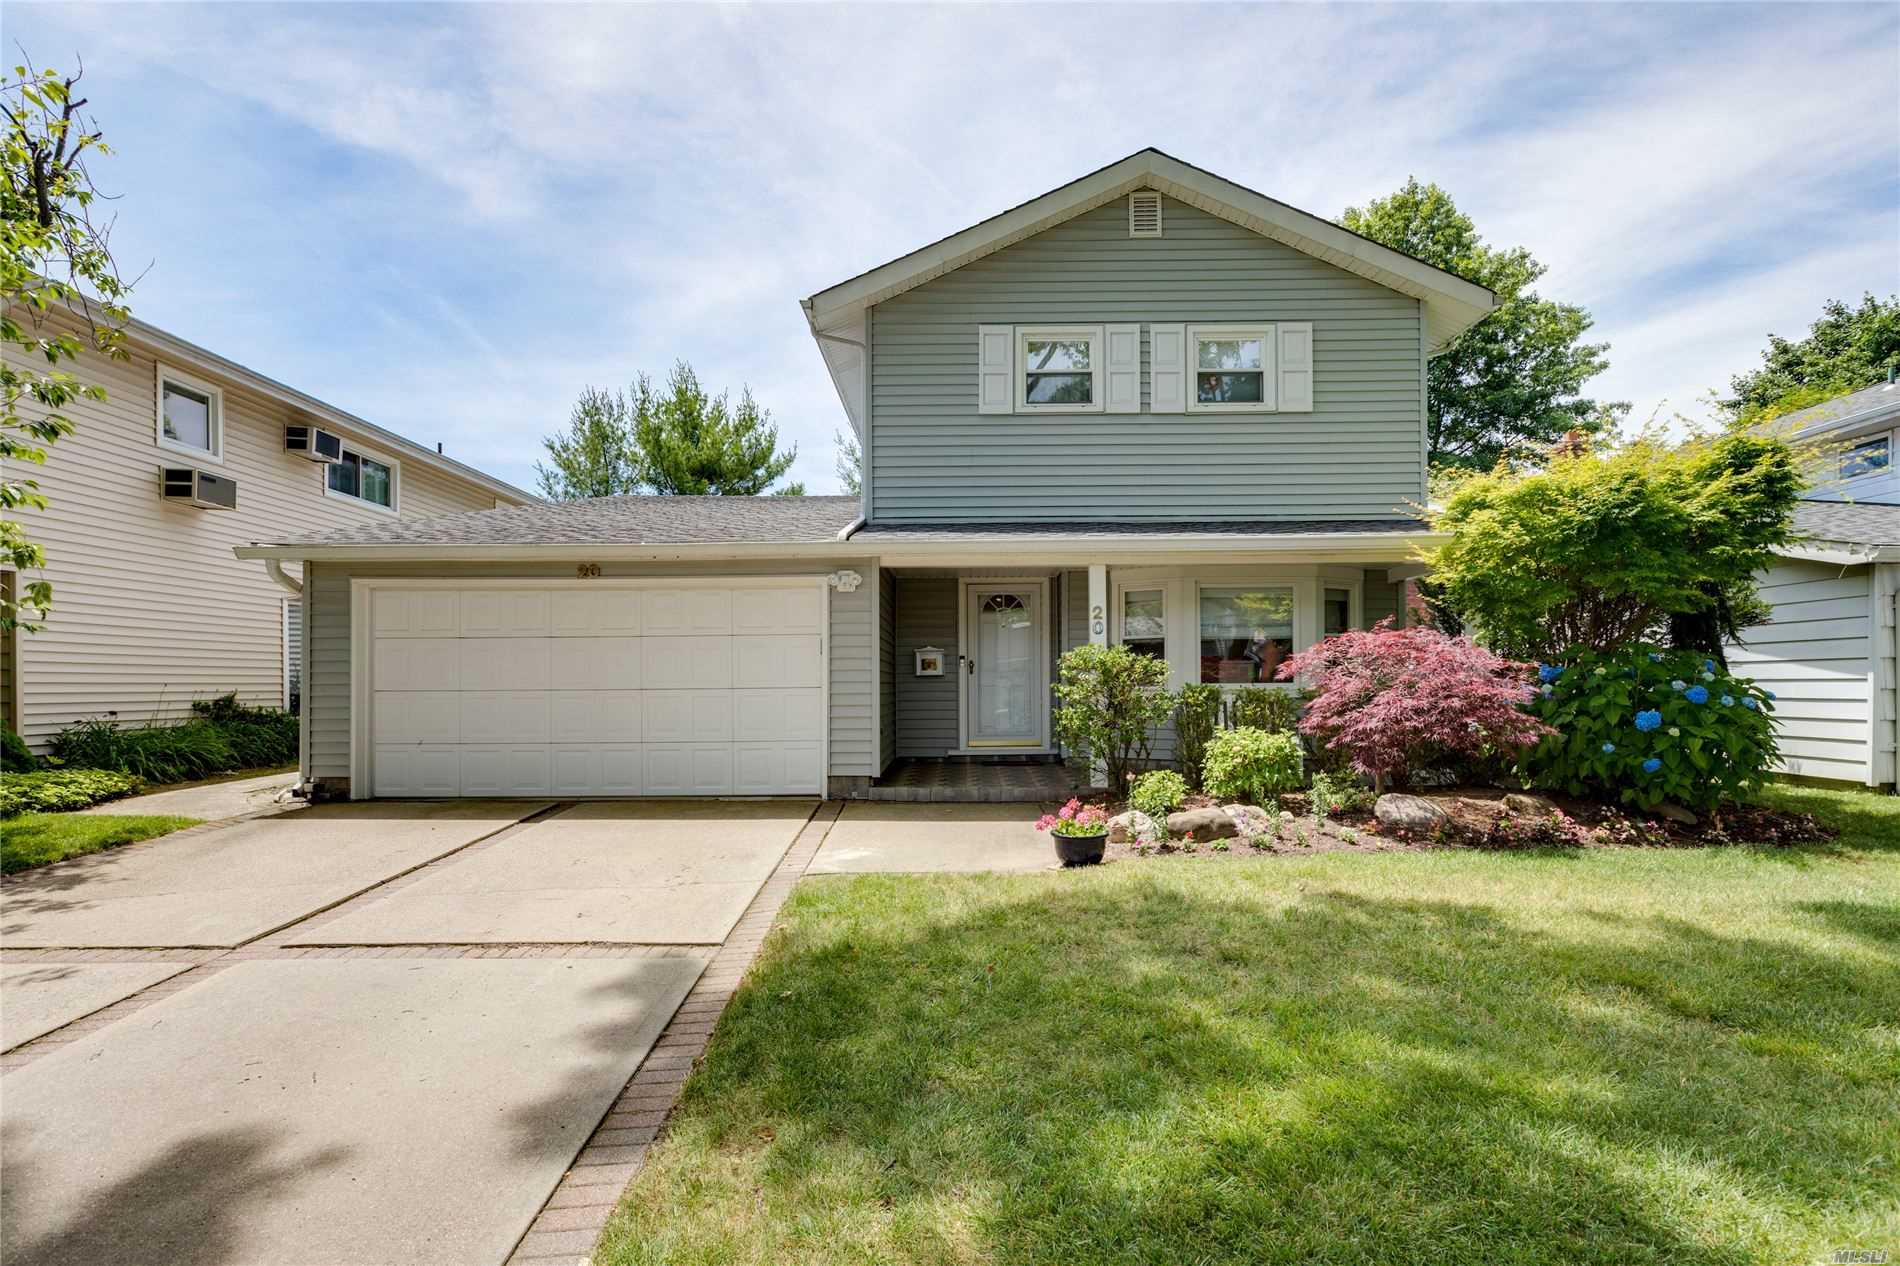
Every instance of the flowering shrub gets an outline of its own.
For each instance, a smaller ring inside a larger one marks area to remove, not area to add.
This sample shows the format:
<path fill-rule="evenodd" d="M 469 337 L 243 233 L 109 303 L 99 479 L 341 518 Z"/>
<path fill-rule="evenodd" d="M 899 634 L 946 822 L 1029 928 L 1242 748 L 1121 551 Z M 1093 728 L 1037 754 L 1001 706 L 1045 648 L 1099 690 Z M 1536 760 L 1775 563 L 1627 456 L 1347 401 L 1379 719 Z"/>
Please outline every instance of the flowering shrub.
<path fill-rule="evenodd" d="M 1742 798 L 1760 785 L 1777 756 L 1772 717 L 1774 695 L 1698 654 L 1637 645 L 1613 653 L 1579 652 L 1539 669 L 1541 684 L 1531 709 L 1558 732 L 1525 755 L 1519 769 L 1534 781 L 1578 795 L 1596 793 L 1646 810 L 1666 801 L 1704 809 Z"/>
<path fill-rule="evenodd" d="M 1280 668 L 1280 677 L 1310 679 L 1315 693 L 1298 727 L 1329 750 L 1346 754 L 1359 774 L 1403 781 L 1411 771 L 1456 761 L 1482 761 L 1501 756 L 1514 758 L 1551 733 L 1551 727 L 1523 709 L 1533 695 L 1531 666 L 1503 659 L 1465 639 L 1427 628 L 1393 629 L 1389 617 L 1371 631 L 1353 631 L 1331 637 L 1289 658 Z"/>
<path fill-rule="evenodd" d="M 1247 726 L 1217 733 L 1209 742 L 1203 776 L 1204 789 L 1214 797 L 1266 805 L 1277 793 L 1298 788 L 1302 780 L 1303 754 L 1297 737 L 1290 733 L 1272 733 Z"/>
<path fill-rule="evenodd" d="M 1154 770 L 1140 775 L 1133 784 L 1129 798 L 1130 807 L 1146 815 L 1159 824 L 1184 801 L 1189 789 L 1187 780 L 1179 773 L 1169 770 Z"/>
<path fill-rule="evenodd" d="M 1055 814 L 1043 814 L 1035 824 L 1037 829 L 1064 836 L 1088 836 L 1105 834 L 1107 830 L 1107 813 L 1098 806 L 1081 804 L 1078 799 L 1072 798 Z"/>

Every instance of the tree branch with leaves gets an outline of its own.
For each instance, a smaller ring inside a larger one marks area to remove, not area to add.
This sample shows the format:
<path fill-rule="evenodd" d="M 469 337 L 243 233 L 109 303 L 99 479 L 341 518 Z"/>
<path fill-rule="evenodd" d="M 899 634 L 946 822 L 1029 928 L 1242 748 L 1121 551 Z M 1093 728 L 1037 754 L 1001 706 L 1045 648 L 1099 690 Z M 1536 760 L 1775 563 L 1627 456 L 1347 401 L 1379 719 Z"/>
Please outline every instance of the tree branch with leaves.
<path fill-rule="evenodd" d="M 0 363 L 0 557 L 0 561 L 21 575 L 45 567 L 45 553 L 15 516 L 22 510 L 44 511 L 48 503 L 36 479 L 16 477 L 17 464 L 44 465 L 48 447 L 75 430 L 67 409 L 80 400 L 104 401 L 106 390 L 65 366 L 78 364 L 85 349 L 123 360 L 122 336 L 131 284 L 121 279 L 109 249 L 111 222 L 94 223 L 94 204 L 101 199 L 87 166 L 90 157 L 111 153 L 76 90 L 84 71 L 65 74 L 18 64 L 0 87 L 0 112 L 6 131 L 0 145 L 0 235 L 0 338 L 25 355 Z M 0 595 L 0 627 L 37 631 L 52 602 L 52 584 L 42 577 L 24 582 L 12 596 Z M 74 318 L 80 333 L 54 317 L 61 312 Z"/>

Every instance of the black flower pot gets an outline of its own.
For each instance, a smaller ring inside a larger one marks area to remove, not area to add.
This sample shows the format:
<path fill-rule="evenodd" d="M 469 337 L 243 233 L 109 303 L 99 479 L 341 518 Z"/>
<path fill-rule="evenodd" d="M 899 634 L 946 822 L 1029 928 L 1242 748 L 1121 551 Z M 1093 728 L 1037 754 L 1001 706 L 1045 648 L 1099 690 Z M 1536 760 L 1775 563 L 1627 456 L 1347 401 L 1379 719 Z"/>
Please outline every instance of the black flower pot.
<path fill-rule="evenodd" d="M 1073 866 L 1099 864 L 1103 859 L 1107 838 L 1107 832 L 1091 835 L 1072 835 L 1052 834 L 1058 859 L 1063 866 Z"/>

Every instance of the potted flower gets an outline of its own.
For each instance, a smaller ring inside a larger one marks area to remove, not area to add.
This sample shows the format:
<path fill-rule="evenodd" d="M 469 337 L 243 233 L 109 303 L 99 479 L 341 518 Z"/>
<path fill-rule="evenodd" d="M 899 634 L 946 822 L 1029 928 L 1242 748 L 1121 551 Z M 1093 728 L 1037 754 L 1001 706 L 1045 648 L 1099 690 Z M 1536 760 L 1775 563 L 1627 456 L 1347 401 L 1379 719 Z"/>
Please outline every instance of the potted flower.
<path fill-rule="evenodd" d="M 1096 864 L 1103 858 L 1108 832 L 1107 813 L 1098 806 L 1083 806 L 1078 799 L 1071 798 L 1056 814 L 1045 814 L 1036 823 L 1037 830 L 1049 830 L 1054 841 L 1058 860 L 1065 866 Z"/>

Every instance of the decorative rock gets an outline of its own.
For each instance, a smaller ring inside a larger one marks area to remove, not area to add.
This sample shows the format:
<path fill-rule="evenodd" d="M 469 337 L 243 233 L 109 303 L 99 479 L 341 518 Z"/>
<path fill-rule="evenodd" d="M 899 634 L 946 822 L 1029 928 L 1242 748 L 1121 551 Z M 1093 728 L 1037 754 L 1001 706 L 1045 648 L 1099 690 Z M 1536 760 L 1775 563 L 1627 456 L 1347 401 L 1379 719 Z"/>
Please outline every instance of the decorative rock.
<path fill-rule="evenodd" d="M 1510 793 L 1501 798 L 1503 806 L 1512 813 L 1547 816 L 1559 810 L 1555 803 L 1544 797 L 1526 793 Z"/>
<path fill-rule="evenodd" d="M 1449 816 L 1444 809 L 1431 801 L 1417 796 L 1395 793 L 1389 793 L 1379 797 L 1375 805 L 1375 815 L 1381 824 L 1396 829 L 1418 831 L 1432 831 L 1448 820 Z"/>
<path fill-rule="evenodd" d="M 1235 837 L 1237 830 L 1235 819 L 1223 808 L 1209 807 L 1178 812 L 1169 815 L 1166 823 L 1169 834 L 1185 836 L 1196 841 Z"/>
<path fill-rule="evenodd" d="M 1238 838 L 1250 841 L 1273 831 L 1273 822 L 1267 811 L 1256 806 L 1241 804 L 1232 804 L 1224 807 L 1224 811 L 1233 821 Z"/>
<path fill-rule="evenodd" d="M 1108 839 L 1110 843 L 1154 843 L 1159 831 L 1153 819 L 1141 811 L 1131 810 L 1108 819 Z"/>
<path fill-rule="evenodd" d="M 1682 826 L 1693 828 L 1699 824 L 1699 818 L 1691 811 L 1683 807 L 1669 803 L 1661 803 L 1651 811 L 1657 816 Z"/>

